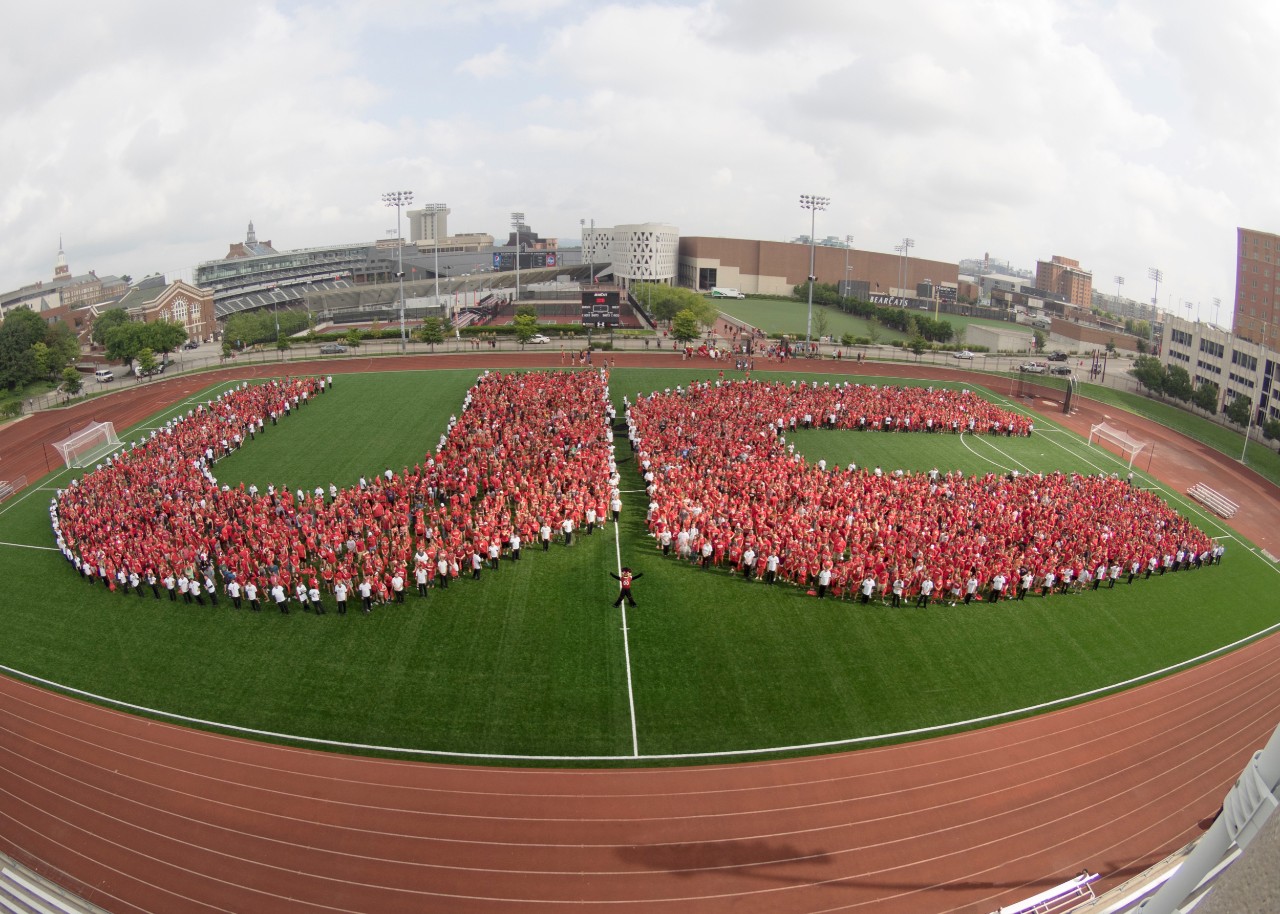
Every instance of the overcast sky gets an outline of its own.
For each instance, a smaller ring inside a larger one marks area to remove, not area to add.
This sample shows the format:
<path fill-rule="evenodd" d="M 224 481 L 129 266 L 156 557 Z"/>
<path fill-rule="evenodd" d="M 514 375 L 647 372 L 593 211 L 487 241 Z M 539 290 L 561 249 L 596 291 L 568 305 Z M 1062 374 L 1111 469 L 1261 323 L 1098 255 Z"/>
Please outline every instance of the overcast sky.
<path fill-rule="evenodd" d="M 831 206 L 817 217 L 817 237 L 854 235 L 856 247 L 885 252 L 910 235 L 916 256 L 952 261 L 985 253 L 1026 269 L 1055 253 L 1077 258 L 1103 291 L 1151 299 L 1150 267 L 1162 268 L 1161 305 L 1184 313 L 1189 300 L 1211 321 L 1215 296 L 1229 324 L 1237 225 L 1280 232 L 1280 98 L 1271 66 L 1280 43 L 1280 4 L 1172 0 L 894 0 L 675 0 L 653 3 L 564 0 L 389 0 L 323 3 L 226 0 L 216 3 L 68 0 L 8 5 L 0 44 L 1 290 L 50 277 L 61 233 L 73 272 L 186 274 L 198 262 L 221 257 L 250 221 L 279 249 L 374 240 L 396 225 L 379 194 L 400 188 L 451 207 L 450 230 L 505 234 L 513 209 L 542 235 L 577 241 L 580 223 L 670 222 L 683 234 L 788 240 L 809 231 L 809 214 L 797 206 L 802 192 L 830 196 Z"/>

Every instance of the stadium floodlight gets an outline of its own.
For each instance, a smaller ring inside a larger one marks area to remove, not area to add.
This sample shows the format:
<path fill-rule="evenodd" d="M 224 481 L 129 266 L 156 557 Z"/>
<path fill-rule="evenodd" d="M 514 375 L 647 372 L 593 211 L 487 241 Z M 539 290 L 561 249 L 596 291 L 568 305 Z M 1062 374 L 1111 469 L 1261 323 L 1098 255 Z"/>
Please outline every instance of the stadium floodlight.
<path fill-rule="evenodd" d="M 403 258 L 403 240 L 401 232 L 401 210 L 412 203 L 413 195 L 412 191 L 395 191 L 382 194 L 383 203 L 389 207 L 395 206 L 397 213 L 397 224 L 398 266 L 400 326 L 402 351 L 407 350 L 407 339 L 405 327 L 405 308 Z"/>
<path fill-rule="evenodd" d="M 800 208 L 809 210 L 811 214 L 811 229 L 809 234 L 810 250 L 810 264 L 808 280 L 808 315 L 806 331 L 806 355 L 810 353 L 812 329 L 812 319 L 813 287 L 816 280 L 815 271 L 815 233 L 816 211 L 826 210 L 830 203 L 830 198 L 816 195 L 802 194 L 800 198 Z"/>
<path fill-rule="evenodd" d="M 516 282 L 514 302 L 518 302 L 520 297 L 520 254 L 521 250 L 520 235 L 520 231 L 524 224 L 525 216 L 524 212 L 511 212 L 511 224 L 514 232 L 515 242 L 515 252 Z"/>
<path fill-rule="evenodd" d="M 1149 278 L 1154 281 L 1154 291 L 1151 303 L 1154 307 L 1158 308 L 1158 288 L 1160 283 L 1163 279 L 1163 271 L 1154 267 L 1150 267 L 1148 273 Z"/>
<path fill-rule="evenodd" d="M 1121 296 L 1121 288 L 1125 282 L 1125 277 L 1121 275 L 1116 275 L 1114 281 L 1116 282 L 1117 288 L 1116 298 L 1118 302 Z"/>

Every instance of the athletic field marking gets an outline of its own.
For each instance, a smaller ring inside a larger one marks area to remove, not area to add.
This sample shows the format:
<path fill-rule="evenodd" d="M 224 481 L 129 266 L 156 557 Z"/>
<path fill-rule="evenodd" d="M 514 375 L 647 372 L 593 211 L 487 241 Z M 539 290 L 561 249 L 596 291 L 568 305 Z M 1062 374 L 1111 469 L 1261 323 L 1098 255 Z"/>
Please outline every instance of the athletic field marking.
<path fill-rule="evenodd" d="M 1018 709 L 1002 711 L 958 721 L 880 734 L 785 746 L 692 753 L 675 753 L 620 755 L 535 755 L 480 753 L 382 746 L 287 734 L 213 721 L 145 707 L 75 688 L 1 664 L 0 671 L 72 695 L 130 710 L 180 722 L 219 729 L 238 734 L 351 750 L 397 753 L 415 756 L 505 761 L 548 761 L 575 762 L 733 758 L 854 746 L 868 743 L 941 733 L 959 728 L 971 727 L 1029 714 L 1076 702 L 1135 685 L 1202 662 L 1280 630 L 1279 623 L 1192 658 L 1118 682 Z"/>
<path fill-rule="evenodd" d="M 5 505 L 3 509 L 0 509 L 0 516 L 6 514 L 13 508 L 24 501 L 37 491 L 46 491 L 49 487 L 41 486 L 31 486 L 22 495 Z M 68 472 L 70 468 L 64 467 L 50 476 L 49 479 L 51 481 L 64 473 Z"/>
<path fill-rule="evenodd" d="M 959 439 L 961 444 L 977 458 L 1008 472 L 1013 472 L 1013 468 L 1005 466 L 995 461 L 988 457 L 981 455 L 968 444 L 965 440 L 965 433 L 962 432 Z"/>
<path fill-rule="evenodd" d="M 624 598 L 620 603 L 627 681 L 627 687 L 633 750 L 632 757 L 639 758 L 637 729 L 631 670 L 629 654 L 629 632 L 626 613 L 627 607 L 627 602 Z M 622 574 L 619 525 L 616 521 L 613 525 L 615 532 L 615 544 L 618 576 Z"/>
<path fill-rule="evenodd" d="M 1035 472 L 1031 468 L 1021 461 L 1006 452 L 984 437 L 976 435 L 970 435 L 976 440 L 995 450 L 1007 459 L 1022 467 L 1024 471 L 1031 473 Z"/>
<path fill-rule="evenodd" d="M 0 546 L 4 546 L 18 548 L 23 548 L 50 551 L 59 551 L 56 547 L 35 545 L 0 541 Z"/>

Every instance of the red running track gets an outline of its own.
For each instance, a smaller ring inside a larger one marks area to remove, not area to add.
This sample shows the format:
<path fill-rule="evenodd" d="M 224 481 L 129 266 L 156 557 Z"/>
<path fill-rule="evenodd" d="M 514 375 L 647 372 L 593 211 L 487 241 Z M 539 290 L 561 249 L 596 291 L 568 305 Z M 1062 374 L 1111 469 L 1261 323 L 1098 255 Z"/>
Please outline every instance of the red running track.
<path fill-rule="evenodd" d="M 149 721 L 0 677 L 0 849 L 112 912 L 516 911 L 574 909 L 606 911 L 989 912 L 1088 868 L 1103 874 L 1104 889 L 1141 871 L 1193 838 L 1280 717 L 1280 638 L 1269 638 L 1186 672 L 1073 708 L 978 731 L 887 748 L 802 759 L 714 767 L 631 770 L 498 769 L 377 760 L 269 745 Z"/>

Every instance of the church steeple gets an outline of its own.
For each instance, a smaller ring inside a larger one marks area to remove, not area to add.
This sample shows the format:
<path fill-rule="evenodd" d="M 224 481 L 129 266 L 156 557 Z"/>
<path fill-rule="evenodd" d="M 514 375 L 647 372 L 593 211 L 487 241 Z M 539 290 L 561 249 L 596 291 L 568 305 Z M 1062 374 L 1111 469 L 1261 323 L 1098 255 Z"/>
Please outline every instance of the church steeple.
<path fill-rule="evenodd" d="M 246 238 L 246 247 L 256 245 L 256 234 L 252 220 L 249 220 Z"/>
<path fill-rule="evenodd" d="M 54 279 L 57 279 L 70 276 L 70 272 L 63 246 L 62 236 L 60 234 L 58 252 L 55 264 Z"/>

